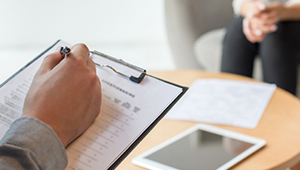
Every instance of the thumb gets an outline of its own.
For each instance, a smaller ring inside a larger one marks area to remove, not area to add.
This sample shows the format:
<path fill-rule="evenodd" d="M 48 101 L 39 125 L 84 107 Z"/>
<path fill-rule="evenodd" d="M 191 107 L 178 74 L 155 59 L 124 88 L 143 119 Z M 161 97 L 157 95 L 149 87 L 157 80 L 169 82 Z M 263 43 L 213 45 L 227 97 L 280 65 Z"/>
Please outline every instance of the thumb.
<path fill-rule="evenodd" d="M 39 69 L 39 72 L 43 74 L 49 71 L 50 71 L 63 60 L 64 57 L 59 53 L 61 52 L 56 52 L 51 54 L 50 54 L 44 58 L 44 59 Z"/>

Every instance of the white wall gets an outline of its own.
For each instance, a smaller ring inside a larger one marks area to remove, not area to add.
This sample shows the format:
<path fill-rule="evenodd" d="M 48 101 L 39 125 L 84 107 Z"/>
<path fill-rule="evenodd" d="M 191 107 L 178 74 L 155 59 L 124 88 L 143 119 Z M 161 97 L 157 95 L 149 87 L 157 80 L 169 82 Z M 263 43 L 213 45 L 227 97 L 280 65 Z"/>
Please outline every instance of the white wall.
<path fill-rule="evenodd" d="M 122 59 L 150 70 L 157 70 L 174 69 L 174 64 L 171 59 L 166 38 L 164 19 L 164 9 L 163 0 L 77 0 L 9 0 L 0 0 L 0 82 L 4 81 L 9 76 L 30 60 L 59 39 L 61 39 L 72 44 L 80 42 L 86 43 L 91 50 L 97 50 Z"/>
<path fill-rule="evenodd" d="M 75 42 L 112 43 L 119 42 L 161 41 L 164 39 L 163 8 L 163 0 L 83 0 L 53 0 L 49 1 L 41 0 L 0 0 L 1 3 L 0 8 L 0 47 L 15 45 L 50 44 L 54 42 L 58 39 L 64 39 L 68 41 Z"/>

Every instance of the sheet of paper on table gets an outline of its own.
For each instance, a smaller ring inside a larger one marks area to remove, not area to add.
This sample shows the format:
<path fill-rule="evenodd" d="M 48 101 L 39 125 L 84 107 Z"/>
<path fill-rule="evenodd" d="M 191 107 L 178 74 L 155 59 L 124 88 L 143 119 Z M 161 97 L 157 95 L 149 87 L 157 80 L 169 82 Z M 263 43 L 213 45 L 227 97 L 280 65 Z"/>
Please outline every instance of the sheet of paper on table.
<path fill-rule="evenodd" d="M 171 111 L 167 114 L 166 118 L 170 119 L 185 120 L 196 121 L 210 123 L 230 125 L 246 128 L 255 128 L 257 125 L 276 88 L 276 85 L 272 84 L 253 82 L 219 79 L 197 79 L 191 86 L 186 94 Z"/>

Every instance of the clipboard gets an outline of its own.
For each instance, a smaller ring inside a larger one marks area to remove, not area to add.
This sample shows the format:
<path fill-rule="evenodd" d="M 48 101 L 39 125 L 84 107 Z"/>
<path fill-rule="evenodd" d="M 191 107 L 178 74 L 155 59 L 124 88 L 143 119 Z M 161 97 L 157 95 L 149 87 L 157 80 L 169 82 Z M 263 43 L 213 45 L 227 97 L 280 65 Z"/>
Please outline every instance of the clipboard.
<path fill-rule="evenodd" d="M 108 65 L 102 65 L 98 63 L 95 62 L 95 65 L 99 67 L 106 67 L 110 69 L 117 74 L 122 76 L 131 81 L 138 84 L 142 82 L 146 75 L 150 76 L 166 83 L 182 88 L 182 93 L 165 109 L 162 113 L 139 137 L 118 159 L 114 164 L 112 164 L 110 168 L 107 168 L 110 170 L 115 169 L 130 153 L 147 135 L 156 125 L 168 112 L 175 104 L 184 94 L 188 89 L 187 87 L 183 87 L 179 85 L 166 81 L 150 75 L 146 74 L 146 70 L 142 68 L 135 66 L 120 59 L 118 59 L 97 51 L 91 51 L 90 53 L 94 54 L 100 57 L 104 57 L 108 59 L 116 62 L 121 64 L 138 71 L 140 72 L 140 75 L 136 77 L 131 75 L 127 75 L 126 73 L 122 73 L 117 70 L 115 70 L 112 66 Z"/>
<path fill-rule="evenodd" d="M 117 156 L 115 160 L 109 165 L 108 169 L 115 169 L 130 153 L 156 125 L 167 113 L 184 94 L 188 89 L 187 87 L 184 87 L 155 77 L 147 74 L 145 69 L 138 67 L 126 62 L 96 51 L 91 51 L 89 55 L 106 58 L 106 59 L 118 64 L 127 69 L 133 70 L 139 74 L 133 75 L 122 70 L 115 69 L 115 67 L 109 64 L 99 63 L 94 61 L 96 66 L 107 70 L 104 71 L 111 72 L 110 74 L 114 74 L 118 76 L 127 81 L 130 81 L 134 86 L 141 85 L 147 81 L 147 76 L 149 80 L 150 79 L 154 79 L 165 84 L 176 87 L 181 91 L 171 101 L 159 114 L 155 119 L 151 120 L 151 123 L 138 135 L 136 139 L 132 139 L 132 141 L 128 147 Z M 0 85 L 0 90 L 7 85 L 11 85 L 13 82 L 15 77 L 23 73 L 24 70 L 37 63 L 41 57 L 50 52 L 50 50 L 54 48 L 57 44 L 61 42 L 59 39 L 58 41 L 35 58 L 23 67 L 13 75 Z M 125 93 L 127 91 L 122 91 Z"/>

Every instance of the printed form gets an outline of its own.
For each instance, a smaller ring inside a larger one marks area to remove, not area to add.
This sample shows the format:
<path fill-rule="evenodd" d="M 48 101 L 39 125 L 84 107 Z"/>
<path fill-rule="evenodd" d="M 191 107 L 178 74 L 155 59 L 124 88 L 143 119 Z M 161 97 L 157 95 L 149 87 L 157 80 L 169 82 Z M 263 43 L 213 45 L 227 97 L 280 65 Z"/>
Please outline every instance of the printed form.
<path fill-rule="evenodd" d="M 182 92 L 182 88 L 170 84 L 147 75 L 144 80 L 139 84 L 132 82 L 125 78 L 118 75 L 108 68 L 103 68 L 97 67 L 97 74 L 101 82 L 102 90 L 102 102 L 100 114 L 87 131 L 67 147 L 68 165 L 66 169 L 73 170 L 81 170 L 104 169 L 109 168 L 154 121 Z M 46 55 L 53 52 L 61 46 L 69 45 L 63 42 L 59 42 L 49 51 L 21 72 L 2 87 L 0 89 L 0 139 L 5 134 L 11 123 L 21 115 L 25 97 L 33 78 L 43 59 Z M 110 65 L 120 72 L 130 75 L 138 76 L 141 73 L 130 68 L 107 59 L 96 55 L 91 55 L 93 61 L 100 64 Z"/>
<path fill-rule="evenodd" d="M 276 88 L 276 85 L 264 83 L 219 79 L 197 79 L 191 86 L 186 94 L 167 115 L 166 118 L 173 119 L 186 120 L 229 125 L 247 128 L 254 128 L 256 127 Z"/>

